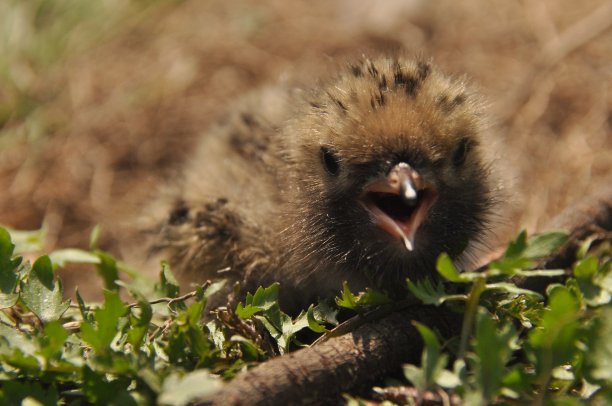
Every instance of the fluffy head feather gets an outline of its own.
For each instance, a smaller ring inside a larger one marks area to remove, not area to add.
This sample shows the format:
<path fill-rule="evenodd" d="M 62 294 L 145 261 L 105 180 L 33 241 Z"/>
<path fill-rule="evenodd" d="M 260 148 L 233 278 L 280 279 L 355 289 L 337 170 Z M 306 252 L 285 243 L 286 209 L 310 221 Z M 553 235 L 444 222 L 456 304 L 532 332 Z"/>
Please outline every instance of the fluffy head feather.
<path fill-rule="evenodd" d="M 297 114 L 283 130 L 282 140 L 288 166 L 284 191 L 286 228 L 283 237 L 290 267 L 304 270 L 297 278 L 305 283 L 316 273 L 324 280 L 343 279 L 362 285 L 370 281 L 388 288 L 404 284 L 405 276 L 416 278 L 432 272 L 436 258 L 442 251 L 456 257 L 467 247 L 469 241 L 479 237 L 491 202 L 487 169 L 479 150 L 480 139 L 483 126 L 478 98 L 468 92 L 462 82 L 447 78 L 426 62 L 406 59 L 367 60 L 349 66 L 334 80 L 312 92 L 303 105 L 301 114 Z M 360 202 L 364 189 L 373 180 L 386 177 L 393 168 L 400 163 L 406 163 L 437 191 L 437 198 L 417 230 L 412 251 L 407 250 L 404 243 L 377 225 L 372 215 Z"/>

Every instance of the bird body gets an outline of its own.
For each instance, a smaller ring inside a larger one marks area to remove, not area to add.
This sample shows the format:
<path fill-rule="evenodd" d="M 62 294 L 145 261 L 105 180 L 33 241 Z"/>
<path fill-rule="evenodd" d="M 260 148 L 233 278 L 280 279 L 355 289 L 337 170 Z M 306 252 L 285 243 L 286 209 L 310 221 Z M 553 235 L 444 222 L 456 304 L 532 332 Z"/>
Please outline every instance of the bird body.
<path fill-rule="evenodd" d="M 174 181 L 166 194 L 163 219 L 158 221 L 155 249 L 163 249 L 184 280 L 197 282 L 220 276 L 241 283 L 245 292 L 278 280 L 281 284 L 281 302 L 287 309 L 300 309 L 320 296 L 338 292 L 345 280 L 354 291 L 370 286 L 393 292 L 404 286 L 406 277 L 417 279 L 434 273 L 435 260 L 442 251 L 458 258 L 472 240 L 480 238 L 492 203 L 489 171 L 480 149 L 483 127 L 479 98 L 468 91 L 462 81 L 449 78 L 425 61 L 401 58 L 360 59 L 308 89 L 290 89 L 282 86 L 264 89 L 242 102 L 226 122 L 205 133 L 178 183 Z"/>

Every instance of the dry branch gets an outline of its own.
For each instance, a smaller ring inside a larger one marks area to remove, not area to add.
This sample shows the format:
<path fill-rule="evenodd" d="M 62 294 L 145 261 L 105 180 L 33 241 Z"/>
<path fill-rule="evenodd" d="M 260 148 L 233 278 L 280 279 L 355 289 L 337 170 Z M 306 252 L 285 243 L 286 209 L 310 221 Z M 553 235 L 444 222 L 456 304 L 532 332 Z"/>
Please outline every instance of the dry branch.
<path fill-rule="evenodd" d="M 444 309 L 425 306 L 416 306 L 360 326 L 351 333 L 330 339 L 319 345 L 303 349 L 290 354 L 272 359 L 238 376 L 209 399 L 198 401 L 195 405 L 252 405 L 307 404 L 326 404 L 338 402 L 342 393 L 357 391 L 361 388 L 367 388 L 405 363 L 419 362 L 424 343 L 410 321 L 416 320 L 425 322 L 429 327 L 436 329 L 444 336 L 459 334 L 461 318 Z M 594 233 L 603 233 L 608 236 L 612 228 L 612 187 L 606 187 L 597 194 L 566 210 L 553 220 L 549 228 L 571 230 L 570 240 L 558 253 L 547 260 L 545 265 L 553 267 L 569 267 L 574 260 L 575 252 L 580 240 Z"/>
<path fill-rule="evenodd" d="M 437 329 L 444 335 L 459 331 L 461 318 L 454 317 L 447 311 L 433 307 L 419 306 L 405 311 L 393 314 L 375 322 L 363 325 L 352 333 L 330 339 L 322 344 L 272 359 L 237 377 L 211 399 L 197 403 L 197 405 L 271 405 L 303 403 L 307 404 L 328 404 L 338 400 L 342 393 L 369 386 L 407 362 L 418 363 L 423 346 L 422 340 L 416 329 L 410 324 L 411 320 L 419 320 Z"/>

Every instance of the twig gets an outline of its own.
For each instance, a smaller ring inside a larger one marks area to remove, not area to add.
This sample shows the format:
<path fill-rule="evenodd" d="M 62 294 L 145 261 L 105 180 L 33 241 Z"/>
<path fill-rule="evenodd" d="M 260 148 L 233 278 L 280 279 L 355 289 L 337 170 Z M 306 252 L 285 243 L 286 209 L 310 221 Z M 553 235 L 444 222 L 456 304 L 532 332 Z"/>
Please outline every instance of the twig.
<path fill-rule="evenodd" d="M 197 405 L 264 405 L 295 404 L 297 399 L 302 404 L 335 404 L 342 393 L 349 391 L 356 387 L 366 387 L 380 379 L 405 362 L 417 363 L 420 358 L 423 342 L 417 330 L 409 321 L 415 319 L 434 327 L 444 335 L 459 329 L 460 319 L 444 310 L 427 306 L 418 306 L 401 312 L 395 313 L 380 320 L 362 325 L 353 332 L 339 337 L 335 337 L 320 345 L 310 347 L 282 356 L 274 358 L 238 376 L 229 384 L 225 386 L 211 398 L 193 403 Z"/>
<path fill-rule="evenodd" d="M 199 291 L 195 290 L 185 294 L 181 296 L 175 298 L 165 297 L 156 299 L 148 302 L 150 304 L 168 303 L 168 307 L 175 303 L 185 301 L 196 296 Z M 200 288 L 204 290 L 212 283 L 208 280 L 202 284 Z M 132 303 L 127 306 L 129 308 L 139 307 L 140 305 L 137 301 L 136 303 Z"/>

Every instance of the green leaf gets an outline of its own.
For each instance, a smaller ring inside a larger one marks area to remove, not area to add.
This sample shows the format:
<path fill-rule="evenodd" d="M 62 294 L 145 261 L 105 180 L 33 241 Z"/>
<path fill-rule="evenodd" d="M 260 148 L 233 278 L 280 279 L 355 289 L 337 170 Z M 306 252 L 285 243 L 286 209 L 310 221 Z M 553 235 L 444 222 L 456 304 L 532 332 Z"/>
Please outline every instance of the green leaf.
<path fill-rule="evenodd" d="M 114 292 L 106 291 L 104 292 L 105 300 L 104 307 L 94 310 L 94 316 L 95 324 L 90 322 L 86 322 L 81 325 L 81 329 L 82 339 L 89 344 L 99 353 L 104 353 L 108 351 L 111 343 L 118 331 L 119 318 L 126 314 L 127 308 L 120 299 L 118 294 Z"/>
<path fill-rule="evenodd" d="M 274 283 L 267 288 L 259 287 L 253 296 L 247 296 L 246 304 L 266 310 L 270 308 L 278 302 L 278 293 L 280 285 L 279 283 Z"/>
<path fill-rule="evenodd" d="M 500 282 L 498 283 L 494 283 L 485 285 L 486 290 L 500 290 L 507 293 L 514 295 L 523 295 L 532 296 L 543 299 L 542 295 L 534 291 L 517 287 L 514 283 L 504 282 Z"/>
<path fill-rule="evenodd" d="M 159 292 L 164 296 L 172 298 L 178 297 L 180 291 L 178 283 L 174 275 L 171 270 L 169 264 L 165 261 L 161 261 L 160 282 L 156 287 Z"/>
<path fill-rule="evenodd" d="M 65 342 L 69 335 L 67 331 L 64 329 L 59 321 L 53 321 L 44 326 L 44 335 L 39 338 L 39 342 L 40 348 L 39 352 L 47 361 L 55 358 L 59 359 Z"/>
<path fill-rule="evenodd" d="M 136 406 L 136 403 L 127 390 L 128 386 L 131 382 L 131 379 L 121 378 L 111 380 L 105 373 L 96 371 L 85 365 L 83 372 L 83 385 L 82 383 L 83 392 L 86 396 L 88 401 L 94 404 L 101 405 L 115 405 Z"/>
<path fill-rule="evenodd" d="M 93 316 L 86 306 L 85 302 L 81 296 L 78 290 L 78 289 L 75 290 L 75 294 L 77 301 L 77 302 L 81 316 L 84 321 L 93 322 Z"/>
<path fill-rule="evenodd" d="M 3 324 L 0 324 L 0 360 L 13 364 L 15 363 L 14 359 L 20 359 L 26 356 L 31 358 L 33 369 L 38 370 L 39 365 L 37 360 L 31 355 L 34 355 L 37 349 L 30 335 L 24 333 L 14 328 L 9 327 Z"/>
<path fill-rule="evenodd" d="M 276 342 L 281 353 L 288 351 L 290 344 L 295 341 L 295 333 L 311 325 L 316 329 L 323 326 L 316 327 L 318 324 L 314 318 L 314 310 L 311 312 L 301 312 L 295 320 L 280 310 L 278 303 L 278 298 L 279 284 L 275 283 L 267 288 L 259 287 L 253 296 L 248 292 L 245 302 L 245 307 L 240 302 L 236 309 L 236 313 L 240 318 L 245 319 L 255 316 L 256 319 L 260 321 Z"/>
<path fill-rule="evenodd" d="M 315 315 L 314 310 L 314 305 L 310 305 L 307 312 L 307 317 L 308 327 L 313 331 L 317 333 L 323 333 L 327 331 L 327 330 L 324 326 L 320 324 Z"/>
<path fill-rule="evenodd" d="M 459 376 L 453 372 L 448 370 L 444 369 L 441 370 L 439 375 L 436 379 L 437 384 L 444 388 L 451 389 L 456 388 L 462 384 L 462 382 Z"/>
<path fill-rule="evenodd" d="M 594 256 L 589 256 L 577 262 L 574 268 L 573 272 L 584 299 L 587 304 L 594 307 L 609 304 L 612 298 L 612 272 L 609 272 L 610 262 L 600 268 L 598 258 Z M 604 269 L 607 265 L 608 269 Z"/>
<path fill-rule="evenodd" d="M 258 347 L 253 341 L 241 336 L 235 335 L 230 338 L 230 342 L 234 343 L 238 343 L 242 352 L 244 361 L 248 361 L 252 362 L 257 361 L 263 358 L 264 354 L 263 350 Z"/>
<path fill-rule="evenodd" d="M 279 283 L 275 283 L 266 288 L 259 287 L 253 296 L 250 292 L 248 292 L 245 301 L 246 305 L 244 306 L 240 302 L 236 309 L 236 313 L 240 318 L 245 319 L 251 318 L 253 315 L 261 313 L 270 309 L 274 306 L 278 304 L 278 299 Z"/>
<path fill-rule="evenodd" d="M 533 265 L 532 261 L 524 257 L 519 256 L 517 257 L 505 257 L 498 261 L 493 261 L 489 264 L 489 268 L 492 269 L 501 271 L 505 275 L 511 276 L 515 275 L 525 269 L 532 267 Z"/>
<path fill-rule="evenodd" d="M 192 369 L 201 365 L 209 365 L 213 347 L 209 339 L 205 334 L 205 330 L 202 321 L 202 314 L 204 306 L 204 301 L 203 296 L 199 296 L 196 301 L 188 307 L 179 310 L 176 314 L 175 321 L 171 325 L 165 350 L 171 363 Z"/>
<path fill-rule="evenodd" d="M 21 288 L 22 292 L 21 297 L 25 305 L 44 323 L 54 320 L 58 320 L 68 308 L 70 303 L 70 300 L 63 301 L 63 290 L 60 280 L 55 280 L 51 262 L 48 256 L 41 256 L 34 264 L 28 278 L 27 282 L 22 282 Z"/>
<path fill-rule="evenodd" d="M 422 368 L 424 368 L 426 375 L 426 379 L 428 383 L 433 383 L 435 376 L 437 363 L 439 362 L 441 348 L 438 340 L 434 332 L 422 323 L 417 322 L 413 322 L 413 324 L 417 329 L 424 341 L 425 349 L 422 360 Z"/>
<path fill-rule="evenodd" d="M 480 308 L 477 317 L 476 336 L 475 353 L 479 361 L 476 365 L 476 382 L 482 398 L 490 402 L 497 396 L 502 386 L 503 379 L 505 375 L 505 367 L 512 353 L 512 342 L 518 338 L 511 324 L 506 324 L 501 330 L 497 330 L 497 326 L 490 314 L 482 308 Z"/>
<path fill-rule="evenodd" d="M 214 321 L 210 321 L 206 324 L 209 334 L 209 338 L 214 342 L 215 346 L 218 350 L 223 350 L 226 340 L 223 329 L 218 326 Z"/>
<path fill-rule="evenodd" d="M 17 293 L 4 293 L 0 291 L 0 309 L 10 308 L 16 304 L 19 298 L 19 294 Z"/>
<path fill-rule="evenodd" d="M 241 318 L 245 320 L 250 318 L 256 314 L 257 314 L 263 311 L 265 309 L 256 306 L 248 305 L 245 307 L 240 303 L 239 302 L 235 311 L 236 315 Z"/>
<path fill-rule="evenodd" d="M 527 269 L 533 266 L 533 260 L 541 258 L 549 255 L 561 246 L 566 241 L 568 237 L 565 233 L 559 232 L 553 232 L 536 235 L 528 240 L 526 231 L 522 231 L 516 239 L 510 242 L 502 260 L 492 261 L 489 267 L 500 271 L 511 276 L 520 273 L 524 276 L 553 276 L 541 274 L 539 275 L 533 274 L 521 273 L 521 270 Z"/>
<path fill-rule="evenodd" d="M 93 251 L 97 249 L 98 247 L 98 243 L 102 230 L 101 226 L 99 224 L 94 226 L 90 234 L 89 247 L 89 249 Z"/>
<path fill-rule="evenodd" d="M 566 274 L 565 270 L 561 269 L 530 269 L 524 270 L 514 269 L 513 275 L 527 277 L 554 277 L 561 276 Z"/>
<path fill-rule="evenodd" d="M 598 268 L 598 261 L 597 257 L 593 256 L 589 256 L 582 260 L 578 261 L 574 267 L 573 271 L 574 275 L 577 279 L 592 279 L 597 272 Z"/>
<path fill-rule="evenodd" d="M 226 280 L 221 280 L 212 283 L 208 286 L 204 292 L 204 297 L 207 299 L 219 292 L 223 289 L 227 282 Z"/>
<path fill-rule="evenodd" d="M 139 298 L 138 303 L 139 315 L 135 315 L 133 310 L 130 314 L 130 328 L 127 333 L 127 341 L 136 349 L 140 348 L 148 331 L 153 314 L 151 306 L 148 301 L 143 298 Z"/>
<path fill-rule="evenodd" d="M 357 304 L 362 307 L 371 307 L 384 305 L 389 304 L 393 302 L 389 296 L 385 293 L 379 290 L 370 288 L 366 288 L 365 292 L 358 295 Z"/>
<path fill-rule="evenodd" d="M 358 312 L 367 310 L 369 308 L 392 303 L 392 301 L 386 293 L 376 289 L 366 288 L 365 292 L 361 292 L 357 295 L 353 294 L 350 290 L 346 281 L 343 284 L 343 289 L 341 293 L 341 297 L 335 299 L 338 306 L 353 310 Z"/>
<path fill-rule="evenodd" d="M 536 370 L 541 374 L 551 370 L 555 367 L 570 361 L 577 348 L 578 330 L 579 301 L 567 288 L 560 286 L 551 291 L 547 310 L 545 310 L 538 328 L 531 331 L 528 337 L 529 344 L 538 351 L 534 353 Z"/>
<path fill-rule="evenodd" d="M 587 378 L 593 383 L 610 386 L 612 382 L 612 339 L 612 307 L 609 306 L 602 309 L 600 314 L 597 315 L 590 327 L 587 335 L 585 357 L 585 370 Z"/>
<path fill-rule="evenodd" d="M 0 267 L 8 267 L 12 266 L 12 258 L 14 251 L 15 245 L 12 243 L 10 235 L 4 228 L 0 227 Z"/>
<path fill-rule="evenodd" d="M 527 248 L 527 234 L 524 230 L 517 236 L 516 240 L 510 242 L 506 250 L 502 259 L 493 261 L 489 264 L 489 268 L 492 269 L 498 270 L 507 275 L 513 275 L 518 270 L 528 268 L 532 265 L 530 260 L 524 256 L 524 253 Z"/>
<path fill-rule="evenodd" d="M 522 253 L 523 256 L 529 259 L 538 259 L 550 255 L 564 244 L 568 240 L 568 235 L 563 232 L 548 232 L 546 233 L 536 235 L 530 238 L 527 246 Z"/>
<path fill-rule="evenodd" d="M 297 332 L 309 327 L 309 325 L 306 312 L 302 311 L 296 318 L 292 320 L 291 317 L 283 313 L 287 317 L 283 320 L 284 322 L 282 327 L 283 329 L 283 333 L 288 343 L 293 337 Z"/>
<path fill-rule="evenodd" d="M 422 323 L 416 322 L 412 323 L 416 327 L 424 341 L 424 347 L 421 364 L 421 368 L 411 365 L 404 365 L 403 369 L 405 377 L 409 380 L 420 390 L 435 389 L 435 385 L 441 377 L 443 384 L 454 384 L 453 379 L 449 377 L 450 372 L 443 374 L 444 368 L 447 362 L 447 356 L 441 353 L 441 348 L 438 340 L 434 332 Z"/>
<path fill-rule="evenodd" d="M 531 329 L 534 325 L 539 323 L 544 305 L 541 296 L 523 295 L 519 294 L 510 298 L 499 300 L 493 296 L 492 300 L 494 301 L 495 312 L 499 315 L 509 316 L 518 320 L 524 328 Z"/>
<path fill-rule="evenodd" d="M 318 320 L 335 326 L 339 324 L 337 317 L 339 310 L 333 306 L 333 302 L 330 298 L 325 300 L 320 301 L 318 305 L 314 307 L 313 311 L 314 317 Z"/>
<path fill-rule="evenodd" d="M 0 392 L 0 404 L 7 405 L 20 405 L 25 406 L 29 405 L 52 406 L 61 404 L 55 385 L 49 385 L 37 382 L 3 381 Z"/>
<path fill-rule="evenodd" d="M 200 301 L 197 301 L 189 306 L 187 310 L 188 323 L 189 323 L 188 327 L 185 332 L 188 336 L 191 349 L 196 356 L 199 357 L 202 363 L 209 355 L 211 346 L 202 328 L 202 314 L 204 307 L 204 303 Z"/>
<path fill-rule="evenodd" d="M 427 382 L 425 378 L 424 370 L 414 365 L 410 364 L 405 364 L 407 365 L 403 365 L 403 371 L 404 375 L 417 389 L 422 390 L 426 390 L 427 386 Z"/>
<path fill-rule="evenodd" d="M 423 324 L 416 321 L 412 323 L 416 328 L 423 339 L 425 346 L 429 352 L 432 357 L 430 358 L 436 358 L 440 353 L 440 343 L 434 332 L 430 328 Z"/>
<path fill-rule="evenodd" d="M 572 381 L 576 380 L 575 379 L 575 374 L 570 370 L 566 367 L 555 367 L 552 371 L 552 377 L 557 380 Z"/>
<path fill-rule="evenodd" d="M 99 256 L 89 252 L 83 250 L 77 249 L 60 249 L 62 250 L 57 250 L 51 253 L 49 256 L 52 262 L 53 263 L 60 267 L 64 267 L 66 263 L 74 263 L 97 264 L 101 264 L 101 260 Z"/>
<path fill-rule="evenodd" d="M 424 304 L 439 306 L 447 300 L 467 300 L 467 295 L 450 295 L 444 290 L 444 286 L 441 282 L 437 282 L 435 286 L 429 278 L 425 278 L 414 283 L 408 279 L 407 280 L 408 287 L 411 293 Z"/>
<path fill-rule="evenodd" d="M 528 374 L 525 370 L 525 365 L 516 365 L 511 368 L 504 376 L 502 380 L 502 385 L 501 392 L 507 396 L 512 394 L 512 398 L 517 398 L 521 396 L 526 397 L 532 390 L 532 384 L 533 376 Z"/>
<path fill-rule="evenodd" d="M 199 398 L 212 395 L 215 392 L 222 386 L 221 380 L 212 376 L 208 370 L 197 370 L 181 376 L 177 373 L 174 373 L 164 380 L 162 392 L 159 396 L 158 401 L 160 405 L 179 406 L 186 405 Z"/>
<path fill-rule="evenodd" d="M 446 253 L 442 253 L 437 259 L 436 268 L 438 272 L 447 280 L 453 282 L 460 283 L 464 283 L 469 282 L 476 278 L 479 274 L 471 274 L 473 273 L 464 274 L 460 273 L 456 268 L 451 258 Z"/>
<path fill-rule="evenodd" d="M 39 375 L 41 371 L 41 366 L 38 358 L 26 352 L 20 348 L 13 348 L 12 353 L 8 356 L 2 357 L 6 363 L 16 368 L 20 369 L 23 373 L 35 376 Z"/>
<path fill-rule="evenodd" d="M 277 304 L 264 311 L 263 316 L 256 316 L 276 341 L 281 354 L 287 353 L 290 345 L 293 341 L 295 333 L 303 329 L 308 327 L 307 313 L 301 312 L 295 320 L 292 320 L 290 316 L 281 311 Z"/>
<path fill-rule="evenodd" d="M 357 310 L 357 298 L 350 290 L 347 282 L 345 281 L 343 284 L 343 288 L 341 293 L 341 297 L 336 298 L 336 304 L 341 307 L 353 310 Z"/>
<path fill-rule="evenodd" d="M 11 240 L 11 237 L 7 231 L 0 227 L 0 309 L 12 307 L 17 301 L 20 296 L 16 293 L 16 289 L 18 282 L 18 275 L 16 271 L 21 259 L 14 259 L 12 258 L 15 247 Z"/>
<path fill-rule="evenodd" d="M 188 321 L 191 326 L 198 327 L 202 319 L 202 315 L 204 308 L 204 301 L 196 301 L 189 306 L 187 310 Z"/>
<path fill-rule="evenodd" d="M 15 254 L 39 252 L 44 248 L 45 231 L 44 226 L 42 229 L 33 231 L 13 230 L 7 230 L 11 236 L 12 241 L 15 245 Z"/>
<path fill-rule="evenodd" d="M 514 258 L 522 256 L 527 247 L 527 232 L 523 229 L 517 237 L 516 240 L 510 241 L 504 255 L 505 258 Z"/>
<path fill-rule="evenodd" d="M 598 240 L 599 238 L 596 233 L 585 238 L 580 244 L 577 250 L 576 254 L 576 258 L 579 259 L 583 259 L 586 257 L 594 242 Z"/>
<path fill-rule="evenodd" d="M 95 255 L 99 258 L 99 262 L 96 267 L 98 273 L 103 279 L 105 288 L 112 291 L 118 291 L 119 287 L 116 282 L 119 278 L 119 270 L 118 266 L 117 261 L 114 257 L 107 253 L 97 250 L 99 251 L 95 251 Z"/>

